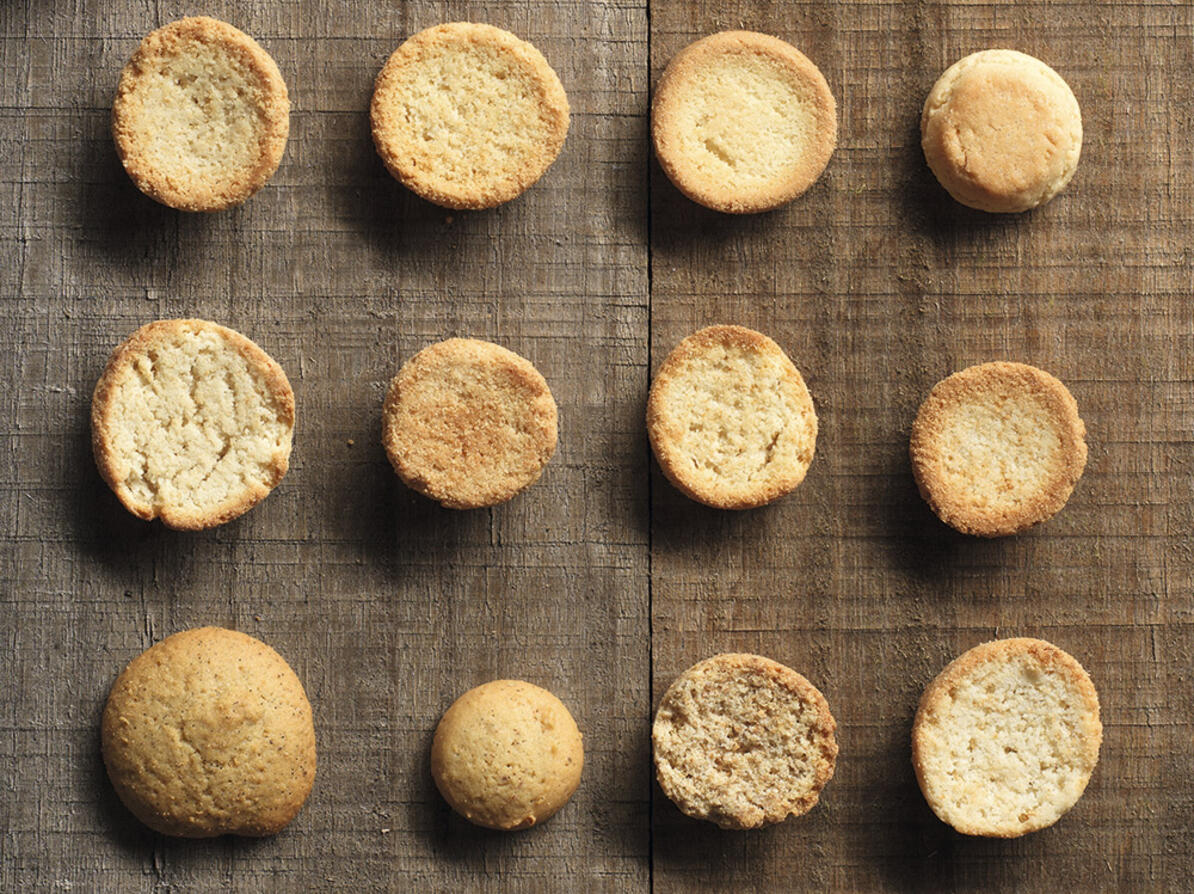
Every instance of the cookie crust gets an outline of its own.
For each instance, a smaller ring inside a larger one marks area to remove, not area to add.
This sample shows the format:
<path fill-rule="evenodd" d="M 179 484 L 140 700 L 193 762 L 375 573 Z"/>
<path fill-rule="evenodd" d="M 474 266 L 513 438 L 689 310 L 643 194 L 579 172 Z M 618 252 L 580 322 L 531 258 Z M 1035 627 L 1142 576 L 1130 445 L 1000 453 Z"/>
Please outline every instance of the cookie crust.
<path fill-rule="evenodd" d="M 198 318 L 155 321 L 138 329 L 113 352 L 92 396 L 91 423 L 93 453 L 101 476 L 129 512 L 146 521 L 158 518 L 168 527 L 181 530 L 198 530 L 213 527 L 242 515 L 267 496 L 287 472 L 295 422 L 295 397 L 283 369 L 242 333 Z"/>
<path fill-rule="evenodd" d="M 971 366 L 937 383 L 921 406 L 911 429 L 910 454 L 913 473 L 921 494 L 940 519 L 963 533 L 987 537 L 1014 535 L 1050 518 L 1065 505 L 1084 469 L 1087 457 L 1084 425 L 1073 397 L 1059 379 L 1028 364 L 998 361 Z"/>
<path fill-rule="evenodd" d="M 159 202 L 179 210 L 203 212 L 220 211 L 243 203 L 272 177 L 282 158 L 289 132 L 289 93 L 275 62 L 254 39 L 225 22 L 202 16 L 177 20 L 148 34 L 122 71 L 112 112 L 112 131 L 118 154 L 128 174 L 142 192 Z"/>
<path fill-rule="evenodd" d="M 551 692 L 522 680 L 496 680 L 467 691 L 446 711 L 436 729 L 431 752 L 431 773 L 439 791 L 456 812 L 477 825 L 504 831 L 526 829 L 551 817 L 569 800 L 579 785 L 583 766 L 582 735 L 566 706 Z"/>
<path fill-rule="evenodd" d="M 1083 135 L 1080 108 L 1069 85 L 1053 69 L 1038 59 L 1012 50 L 992 48 L 962 58 L 943 73 L 926 99 L 921 118 L 922 145 L 927 163 L 943 187 L 961 204 L 988 212 L 1011 213 L 1023 212 L 1049 201 L 1069 183 L 1078 165 Z"/>
<path fill-rule="evenodd" d="M 451 509 L 481 508 L 505 502 L 538 480 L 557 445 L 558 411 L 546 381 L 530 361 L 499 345 L 475 339 L 452 338 L 429 346 L 407 361 L 391 382 L 383 408 L 382 442 L 393 468 L 406 485 Z"/>
<path fill-rule="evenodd" d="M 486 24 L 455 22 L 432 27 L 414 34 L 390 56 L 376 79 L 371 105 L 372 133 L 377 150 L 390 174 L 422 198 L 451 209 L 485 209 L 514 199 L 540 179 L 557 157 L 568 133 L 570 114 L 568 99 L 557 75 L 537 48 L 508 32 Z"/>
<path fill-rule="evenodd" d="M 1098 694 L 1088 674 L 1075 658 L 1052 644 L 1032 637 L 991 641 L 972 648 L 950 663 L 926 688 L 919 703 L 912 734 L 912 759 L 920 789 L 937 816 L 963 834 L 1004 838 L 1017 837 L 1052 825 L 1081 798 L 1097 763 L 1102 734 Z"/>
<path fill-rule="evenodd" d="M 704 328 L 682 340 L 662 364 L 650 389 L 646 418 L 650 444 L 666 478 L 688 497 L 715 508 L 739 510 L 763 506 L 794 490 L 803 480 L 813 457 L 817 433 L 817 416 L 803 377 L 780 347 L 767 336 L 741 326 L 717 325 Z"/>
<path fill-rule="evenodd" d="M 140 821 L 162 834 L 195 838 L 229 834 L 263 836 L 276 834 L 296 816 L 312 789 L 316 770 L 316 745 L 311 708 L 299 679 L 283 658 L 269 646 L 243 633 L 207 626 L 174 634 L 135 658 L 118 677 L 111 689 L 101 721 L 101 745 L 106 770 L 121 800 Z"/>
<path fill-rule="evenodd" d="M 672 59 L 660 79 L 652 105 L 652 134 L 657 158 L 672 183 L 691 200 L 718 211 L 738 214 L 763 212 L 782 206 L 806 191 L 822 174 L 835 148 L 837 136 L 836 104 L 830 88 L 817 66 L 796 48 L 776 37 L 749 31 L 725 31 L 708 36 L 689 45 Z"/>
<path fill-rule="evenodd" d="M 806 813 L 817 804 L 821 790 L 832 777 L 838 751 L 835 720 L 822 693 L 799 673 L 768 658 L 744 653 L 724 653 L 698 663 L 676 678 L 664 695 L 654 721 L 652 737 L 657 779 L 664 793 L 688 816 L 713 822 L 725 829 L 754 829 Z"/>

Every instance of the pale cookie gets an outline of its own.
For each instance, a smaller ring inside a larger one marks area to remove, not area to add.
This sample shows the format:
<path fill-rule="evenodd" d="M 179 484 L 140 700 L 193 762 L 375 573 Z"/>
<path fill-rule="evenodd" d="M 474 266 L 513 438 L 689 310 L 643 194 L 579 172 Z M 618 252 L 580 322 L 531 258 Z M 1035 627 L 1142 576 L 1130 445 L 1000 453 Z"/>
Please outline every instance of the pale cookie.
<path fill-rule="evenodd" d="M 295 418 L 294 396 L 284 371 L 258 346 L 239 333 L 214 323 L 195 319 L 162 320 L 141 327 L 114 351 L 94 390 L 91 413 L 92 447 L 100 474 L 128 511 L 145 520 L 160 518 L 167 527 L 188 530 L 206 529 L 240 516 L 265 497 L 287 472 Z"/>
<path fill-rule="evenodd" d="M 786 666 L 758 655 L 729 653 L 706 659 L 679 675 L 664 695 L 654 721 L 652 736 L 657 779 L 664 793 L 688 816 L 710 821 L 725 829 L 754 829 L 807 813 L 818 801 L 820 792 L 833 775 L 838 749 L 835 736 L 836 724 L 825 698 L 806 678 Z"/>
<path fill-rule="evenodd" d="M 1087 457 L 1084 425 L 1073 397 L 1060 381 L 1040 369 L 1021 363 L 993 362 L 970 367 L 939 382 L 924 401 L 912 426 L 910 450 L 912 468 L 920 493 L 941 520 L 963 533 L 991 537 L 1015 534 L 1050 518 L 1064 506 L 1083 471 Z"/>
<path fill-rule="evenodd" d="M 483 209 L 515 199 L 541 177 L 559 154 L 569 127 L 569 103 L 558 77 L 538 49 L 508 32 L 488 25 L 460 22 L 431 27 L 412 36 L 391 55 L 376 79 L 371 105 L 372 133 L 377 150 L 391 175 L 426 200 L 452 209 Z"/>
<path fill-rule="evenodd" d="M 817 433 L 817 420 L 812 400 L 800 373 L 780 347 L 768 337 L 740 326 L 720 325 L 704 328 L 683 340 L 664 361 L 651 387 L 647 407 L 647 427 L 652 449 L 666 477 L 688 497 L 718 509 L 745 509 L 764 505 L 794 490 L 803 480 L 813 457 Z"/>
<path fill-rule="evenodd" d="M 689 45 L 672 59 L 661 77 L 652 106 L 652 135 L 659 163 L 673 184 L 690 199 L 709 208 L 728 213 L 753 213 L 777 208 L 805 192 L 820 176 L 835 149 L 837 136 L 836 104 L 826 80 L 815 64 L 788 43 L 768 35 L 745 31 L 727 31 L 710 35 Z"/>
<path fill-rule="evenodd" d="M 582 735 L 565 705 L 553 694 L 537 686 L 517 680 L 496 680 L 467 691 L 445 712 L 436 729 L 431 750 L 431 773 L 440 793 L 455 811 L 477 825 L 505 831 L 526 829 L 549 818 L 567 802 L 579 785 L 583 764 Z"/>
<path fill-rule="evenodd" d="M 289 133 L 289 102 L 287 88 L 273 59 L 252 38 L 228 24 L 208 17 L 192 17 L 173 22 L 147 35 L 122 72 L 113 109 L 112 128 L 117 150 L 127 173 L 146 195 L 173 208 L 189 211 L 216 211 L 239 205 L 267 183 L 279 165 Z"/>
<path fill-rule="evenodd" d="M 928 165 L 944 188 L 961 204 L 989 212 L 1022 212 L 1049 201 L 1068 184 L 1078 165 L 1083 135 L 1080 108 L 1068 84 L 1049 66 L 1033 57 L 1012 50 L 992 49 L 968 55 L 946 70 L 933 87 L 924 105 L 921 122 L 922 145 Z"/>
<path fill-rule="evenodd" d="M 1020 638 L 988 642 L 969 650 L 949 664 L 923 693 L 912 729 L 912 758 L 921 791 L 937 816 L 963 834 L 1005 838 L 1017 837 L 1052 825 L 1080 799 L 1096 765 L 1102 736 L 1098 695 L 1088 675 L 1073 657 L 1050 643 L 1038 639 Z"/>
<path fill-rule="evenodd" d="M 406 485 L 452 509 L 480 508 L 505 502 L 537 480 L 557 444 L 557 408 L 546 381 L 528 360 L 496 344 L 473 339 L 454 338 L 428 346 L 406 362 L 390 384 L 383 408 L 383 444 L 394 470 Z"/>
<path fill-rule="evenodd" d="M 269 646 L 245 634 L 221 628 L 207 627 L 183 631 L 163 640 L 133 660 L 113 683 L 102 718 L 102 753 L 107 772 L 120 799 L 136 817 L 158 833 L 195 838 L 225 835 L 265 836 L 277 833 L 296 816 L 311 791 L 316 771 L 316 747 L 312 711 L 301 683 L 284 659 Z"/>

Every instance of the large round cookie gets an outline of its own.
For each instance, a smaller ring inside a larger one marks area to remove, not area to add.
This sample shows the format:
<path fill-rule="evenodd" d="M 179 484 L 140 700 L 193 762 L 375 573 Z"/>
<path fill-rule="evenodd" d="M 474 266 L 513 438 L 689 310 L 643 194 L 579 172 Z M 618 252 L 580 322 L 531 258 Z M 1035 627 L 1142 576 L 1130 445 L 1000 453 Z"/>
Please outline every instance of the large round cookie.
<path fill-rule="evenodd" d="M 454 338 L 428 346 L 405 363 L 390 385 L 383 409 L 383 444 L 394 470 L 408 486 L 452 509 L 489 507 L 510 499 L 538 479 L 557 444 L 557 408 L 546 381 L 528 360 L 496 344 L 474 339 Z"/>
<path fill-rule="evenodd" d="M 294 396 L 284 371 L 265 352 L 240 333 L 206 320 L 162 320 L 141 327 L 114 351 L 94 390 L 91 415 L 93 453 L 102 476 L 128 511 L 145 520 L 160 518 L 168 527 L 190 530 L 212 527 L 238 517 L 262 500 L 287 472 L 295 418 Z"/>
<path fill-rule="evenodd" d="M 287 88 L 273 59 L 250 37 L 229 24 L 207 17 L 192 17 L 169 23 L 146 36 L 122 72 L 113 109 L 112 128 L 117 150 L 128 174 L 143 192 L 166 205 L 186 211 L 217 211 L 241 204 L 268 181 L 280 163 L 289 132 L 289 102 Z"/>
<path fill-rule="evenodd" d="M 377 77 L 371 104 L 372 133 L 377 150 L 391 175 L 424 199 L 454 209 L 485 209 L 516 198 L 544 174 L 562 148 L 569 126 L 569 103 L 558 77 L 537 48 L 506 31 L 484 24 L 457 22 L 431 27 L 412 36 L 392 54 Z"/>
<path fill-rule="evenodd" d="M 695 202 L 728 214 L 768 211 L 786 203 L 807 190 L 823 172 L 836 146 L 836 102 L 819 68 L 802 53 L 780 39 L 746 30 L 715 33 L 691 44 L 674 57 L 662 75 L 652 105 L 652 137 L 663 170 L 679 190 Z"/>
<path fill-rule="evenodd" d="M 964 205 L 990 212 L 1022 212 L 1049 201 L 1068 184 L 1078 165 L 1083 135 L 1080 108 L 1069 85 L 1046 63 L 1014 50 L 992 49 L 968 55 L 943 72 L 926 99 L 921 118 L 922 146 L 929 167 L 951 196 Z"/>
<path fill-rule="evenodd" d="M 208 837 L 225 834 L 260 836 L 276 834 L 296 816 L 312 788 L 316 769 L 316 746 L 311 708 L 299 679 L 278 652 L 253 637 L 228 629 L 206 627 L 180 632 L 163 640 L 133 660 L 114 682 L 103 713 L 101 735 L 103 757 L 109 776 L 121 800 L 137 818 L 160 833 L 186 837 Z"/>
<path fill-rule="evenodd" d="M 910 453 L 913 472 L 922 496 L 942 520 L 963 533 L 991 537 L 1015 534 L 1050 518 L 1065 505 L 1084 468 L 1087 456 L 1085 428 L 1072 395 L 1059 380 L 1038 368 L 1021 363 L 993 362 L 969 367 L 936 384 L 922 405 L 912 427 Z"/>
<path fill-rule="evenodd" d="M 438 788 L 451 807 L 474 824 L 506 831 L 528 828 L 549 818 L 569 800 L 580 782 L 583 763 L 582 736 L 566 706 L 549 691 L 521 680 L 498 680 L 473 688 L 458 698 L 441 718 L 434 736 L 431 754 L 431 773 Z"/>
<path fill-rule="evenodd" d="M 726 653 L 701 661 L 676 678 L 664 695 L 654 721 L 652 736 L 657 779 L 665 794 L 687 815 L 730 829 L 753 829 L 807 813 L 818 801 L 821 790 L 833 775 L 838 749 L 835 736 L 836 724 L 824 697 L 807 679 L 788 667 L 758 655 Z"/>
<path fill-rule="evenodd" d="M 814 454 L 818 423 L 812 401 L 801 374 L 780 347 L 764 334 L 739 326 L 711 325 L 685 338 L 665 360 L 651 386 L 647 407 L 647 425 L 651 446 L 666 477 L 688 497 L 715 508 L 744 509 L 764 505 L 794 490 L 803 480 Z"/>
<path fill-rule="evenodd" d="M 1052 825 L 1081 798 L 1097 762 L 1102 733 L 1097 693 L 1087 673 L 1071 655 L 1040 639 L 1018 638 L 990 642 L 974 647 L 949 664 L 923 693 L 912 731 L 912 760 L 923 795 L 938 817 L 964 834 L 1011 838 Z"/>

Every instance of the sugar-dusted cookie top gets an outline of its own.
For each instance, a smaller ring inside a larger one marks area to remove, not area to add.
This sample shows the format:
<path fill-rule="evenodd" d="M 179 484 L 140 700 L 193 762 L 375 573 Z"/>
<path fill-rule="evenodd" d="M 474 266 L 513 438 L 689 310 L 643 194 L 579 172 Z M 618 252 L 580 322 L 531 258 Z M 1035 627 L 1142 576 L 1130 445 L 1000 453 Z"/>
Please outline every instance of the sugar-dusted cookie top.
<path fill-rule="evenodd" d="M 807 679 L 788 667 L 758 655 L 726 653 L 701 661 L 676 678 L 664 695 L 654 721 L 652 735 L 657 779 L 665 794 L 686 814 L 731 829 L 753 829 L 807 813 L 818 801 L 820 793 L 833 774 L 838 750 L 835 734 L 836 724 L 824 697 Z"/>
<path fill-rule="evenodd" d="M 280 163 L 289 132 L 289 102 L 287 88 L 273 59 L 250 37 L 229 24 L 207 17 L 192 17 L 169 23 L 146 36 L 122 72 L 113 109 L 112 128 L 117 150 L 128 174 L 143 192 L 166 205 L 186 211 L 216 211 L 239 205 L 268 182 Z"/>
<path fill-rule="evenodd" d="M 793 46 L 777 38 L 749 31 L 730 31 L 713 34 L 690 44 L 673 58 L 662 75 L 652 105 L 652 137 L 661 166 L 678 189 L 694 201 L 719 211 L 742 214 L 769 210 L 786 203 L 807 190 L 823 172 L 836 146 L 836 104 L 827 82 L 815 64 Z"/>
<path fill-rule="evenodd" d="M 974 647 L 950 663 L 924 691 L 913 726 L 912 759 L 923 794 L 937 816 L 963 834 L 1011 838 L 1050 826 L 1075 804 L 1084 791 L 1097 762 L 1102 733 L 1098 695 L 1087 673 L 1071 655 L 1040 639 L 1020 638 L 993 641 Z"/>
<path fill-rule="evenodd" d="M 992 537 L 1018 533 L 1051 517 L 1064 506 L 1083 471 L 1087 456 L 1084 427 L 1074 398 L 1058 379 L 1039 369 L 1022 363 L 992 362 L 969 367 L 937 383 L 921 406 L 912 428 L 910 451 L 912 467 L 920 492 L 941 519 L 963 533 Z"/>
<path fill-rule="evenodd" d="M 569 127 L 569 102 L 557 75 L 537 48 L 506 31 L 484 24 L 457 22 L 430 27 L 410 37 L 388 59 L 376 80 L 371 106 L 372 131 L 376 148 L 390 173 L 423 199 L 457 210 L 489 208 L 517 197 L 544 174 L 561 150 Z"/>
<path fill-rule="evenodd" d="M 296 816 L 311 790 L 316 772 L 316 746 L 311 708 L 299 679 L 278 652 L 251 636 L 224 628 L 206 627 L 175 633 L 132 660 L 112 686 L 102 718 L 101 739 L 103 758 L 110 778 L 121 800 L 140 821 L 163 834 L 187 837 L 208 837 L 226 834 L 261 836 L 276 834 Z"/>
<path fill-rule="evenodd" d="M 688 497 L 719 509 L 744 509 L 764 505 L 794 490 L 803 480 L 814 454 L 818 423 L 812 401 L 801 374 L 780 347 L 765 335 L 740 326 L 718 325 L 703 329 L 683 339 L 662 364 L 651 387 L 647 407 L 647 429 L 654 454 L 667 478 Z"/>
<path fill-rule="evenodd" d="M 91 415 L 93 453 L 102 476 L 128 511 L 145 520 L 159 518 L 169 527 L 190 530 L 206 528 L 227 522 L 252 508 L 278 484 L 288 469 L 295 418 L 294 394 L 281 367 L 252 341 L 234 330 L 201 319 L 162 320 L 141 327 L 114 351 L 94 390 Z"/>

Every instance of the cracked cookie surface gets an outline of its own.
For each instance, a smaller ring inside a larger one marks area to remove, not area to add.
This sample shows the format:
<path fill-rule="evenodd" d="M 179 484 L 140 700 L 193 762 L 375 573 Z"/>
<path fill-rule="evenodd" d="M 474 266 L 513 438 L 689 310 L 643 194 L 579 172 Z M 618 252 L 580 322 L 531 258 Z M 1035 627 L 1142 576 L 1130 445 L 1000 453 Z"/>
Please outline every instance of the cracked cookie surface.
<path fill-rule="evenodd" d="M 244 513 L 266 496 L 287 472 L 295 419 L 294 395 L 282 368 L 246 336 L 207 320 L 160 320 L 137 329 L 112 355 L 94 390 L 91 416 L 93 453 L 102 476 L 129 512 L 147 521 L 158 517 L 170 528 L 196 530 L 221 524 Z"/>
<path fill-rule="evenodd" d="M 688 497 L 715 508 L 744 509 L 764 505 L 794 490 L 803 480 L 814 454 L 818 422 L 811 397 L 799 371 L 779 346 L 765 335 L 740 326 L 718 325 L 703 329 L 685 338 L 665 360 L 651 386 L 647 407 L 647 429 L 655 456 L 668 479 Z"/>
<path fill-rule="evenodd" d="M 226 834 L 261 836 L 276 834 L 296 816 L 312 788 L 317 764 L 312 711 L 300 681 L 281 655 L 261 641 L 236 631 L 206 626 L 173 634 L 135 658 L 118 677 L 109 694 L 100 726 L 104 765 L 121 800 L 138 819 L 160 833 L 185 837 L 208 837 Z"/>

